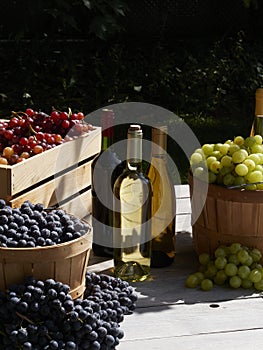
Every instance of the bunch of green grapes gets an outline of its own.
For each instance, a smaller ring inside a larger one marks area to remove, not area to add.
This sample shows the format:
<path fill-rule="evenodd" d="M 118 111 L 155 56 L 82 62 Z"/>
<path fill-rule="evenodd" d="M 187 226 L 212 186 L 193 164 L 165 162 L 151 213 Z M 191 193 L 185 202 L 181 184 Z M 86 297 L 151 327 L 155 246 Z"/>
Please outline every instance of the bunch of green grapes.
<path fill-rule="evenodd" d="M 201 289 L 207 291 L 212 289 L 214 285 L 227 285 L 233 288 L 246 288 L 244 289 L 254 288 L 258 291 L 263 291 L 263 269 L 261 262 L 262 255 L 259 249 L 253 248 L 249 248 L 239 243 L 233 243 L 230 245 L 222 245 L 217 248 L 212 257 L 207 253 L 202 253 L 198 256 L 200 265 L 199 271 L 193 273 L 188 276 L 185 282 L 186 286 L 190 288 L 195 288 L 199 286 Z"/>
<path fill-rule="evenodd" d="M 215 183 L 229 187 L 232 186 L 236 186 L 249 185 L 244 188 L 251 190 L 263 190 L 263 177 L 263 150 L 262 135 L 255 135 L 244 139 L 242 136 L 235 137 L 234 140 L 228 140 L 224 143 L 209 144 L 205 144 L 200 148 L 195 150 L 190 159 L 191 168 L 193 175 L 201 180 L 211 183 Z"/>

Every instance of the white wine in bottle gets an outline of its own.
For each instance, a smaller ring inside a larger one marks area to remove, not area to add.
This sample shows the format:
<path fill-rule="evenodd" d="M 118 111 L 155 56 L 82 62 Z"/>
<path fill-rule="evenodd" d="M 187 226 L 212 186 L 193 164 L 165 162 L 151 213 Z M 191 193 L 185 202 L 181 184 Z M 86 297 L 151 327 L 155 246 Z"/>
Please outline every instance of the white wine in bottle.
<path fill-rule="evenodd" d="M 259 88 L 256 90 L 255 97 L 255 115 L 254 120 L 252 126 L 251 132 L 251 136 L 253 136 L 257 134 L 263 136 L 263 88 Z"/>
<path fill-rule="evenodd" d="M 151 267 L 163 267 L 168 266 L 173 263 L 175 255 L 175 211 L 176 207 L 174 187 L 167 166 L 167 155 L 166 151 L 167 147 L 167 126 L 160 126 L 152 129 L 152 157 L 149 169 L 148 176 L 152 184 L 153 197 L 152 198 L 152 246 Z"/>
<path fill-rule="evenodd" d="M 126 169 L 117 179 L 114 185 L 114 214 L 113 218 L 114 234 L 114 266 L 115 276 L 128 281 L 142 281 L 148 278 L 150 274 L 151 246 L 151 207 L 152 193 L 151 184 L 148 178 L 142 173 L 142 138 L 143 134 L 140 125 L 130 125 L 128 132 Z"/>

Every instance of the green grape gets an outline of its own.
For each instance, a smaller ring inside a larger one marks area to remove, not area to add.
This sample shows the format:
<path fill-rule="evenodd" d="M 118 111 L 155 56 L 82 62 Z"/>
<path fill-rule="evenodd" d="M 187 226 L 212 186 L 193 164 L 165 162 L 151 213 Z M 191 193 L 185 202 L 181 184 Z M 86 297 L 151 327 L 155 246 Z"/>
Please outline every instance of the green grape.
<path fill-rule="evenodd" d="M 205 278 L 201 283 L 201 289 L 204 291 L 209 291 L 213 289 L 213 281 L 211 279 Z"/>
<path fill-rule="evenodd" d="M 232 166 L 233 165 L 233 161 L 232 157 L 228 155 L 224 155 L 221 159 L 221 164 L 222 166 L 227 168 Z"/>
<path fill-rule="evenodd" d="M 211 153 L 211 157 L 212 156 L 216 157 L 217 160 L 220 160 L 222 156 L 222 154 L 218 151 L 214 151 Z"/>
<path fill-rule="evenodd" d="M 219 171 L 221 167 L 221 165 L 220 161 L 215 161 L 211 163 L 209 167 L 210 171 L 211 171 L 216 174 L 218 174 Z"/>
<path fill-rule="evenodd" d="M 214 278 L 214 283 L 218 285 L 223 285 L 226 281 L 228 277 L 225 273 L 225 271 L 223 270 L 218 270 Z"/>
<path fill-rule="evenodd" d="M 223 165 L 219 171 L 219 172 L 222 176 L 226 176 L 224 175 L 231 173 L 234 169 L 235 168 L 234 164 L 229 167 L 223 167 Z M 222 163 L 221 164 L 222 166 Z"/>
<path fill-rule="evenodd" d="M 255 248 L 250 251 L 250 255 L 252 258 L 254 262 L 259 262 L 261 260 L 262 256 L 262 255 L 259 249 Z"/>
<path fill-rule="evenodd" d="M 223 178 L 223 182 L 225 186 L 232 186 L 234 183 L 235 177 L 230 173 L 228 174 L 226 174 Z"/>
<path fill-rule="evenodd" d="M 253 258 L 249 255 L 247 259 L 244 263 L 244 265 L 251 266 L 253 262 Z"/>
<path fill-rule="evenodd" d="M 261 274 L 263 273 L 262 266 L 260 263 L 254 262 L 253 262 L 250 267 L 250 269 L 256 269 L 260 270 Z"/>
<path fill-rule="evenodd" d="M 229 248 L 230 249 L 230 253 L 232 254 L 236 254 L 241 248 L 241 244 L 239 243 L 232 243 Z"/>
<path fill-rule="evenodd" d="M 227 276 L 231 277 L 236 275 L 238 270 L 237 266 L 235 264 L 231 263 L 227 263 L 224 269 L 225 272 Z"/>
<path fill-rule="evenodd" d="M 253 282 L 251 282 L 248 278 L 246 279 L 242 279 L 241 287 L 245 289 L 249 289 L 253 287 Z"/>
<path fill-rule="evenodd" d="M 254 170 L 258 170 L 262 172 L 263 174 L 263 166 L 261 164 L 257 164 L 254 169 Z"/>
<path fill-rule="evenodd" d="M 263 174 L 259 171 L 252 171 L 248 174 L 247 178 L 250 183 L 259 182 L 263 180 Z"/>
<path fill-rule="evenodd" d="M 220 143 L 216 143 L 214 146 L 214 150 L 216 151 L 220 151 L 220 147 L 224 144 Z"/>
<path fill-rule="evenodd" d="M 249 159 L 253 160 L 256 165 L 259 164 L 260 164 L 261 160 L 261 157 L 257 154 L 251 154 L 246 158 Z"/>
<path fill-rule="evenodd" d="M 230 254 L 228 258 L 228 262 L 231 263 L 235 264 L 233 265 L 238 265 L 239 263 L 237 256 L 237 254 Z"/>
<path fill-rule="evenodd" d="M 220 185 L 223 185 L 223 177 L 221 173 L 220 172 L 217 174 L 217 178 L 216 183 Z"/>
<path fill-rule="evenodd" d="M 257 153 L 258 157 L 259 157 L 260 161 L 259 165 L 262 165 L 263 163 L 263 153 Z"/>
<path fill-rule="evenodd" d="M 225 154 L 226 156 L 229 150 L 230 146 L 230 145 L 226 143 L 222 144 L 221 143 L 219 147 L 218 148 L 219 152 L 224 156 Z"/>
<path fill-rule="evenodd" d="M 228 140 L 224 142 L 226 143 L 225 144 L 233 145 L 231 144 L 233 144 L 233 140 Z"/>
<path fill-rule="evenodd" d="M 235 171 L 237 175 L 242 177 L 248 174 L 248 168 L 246 164 L 242 163 L 238 164 L 237 164 L 235 168 Z"/>
<path fill-rule="evenodd" d="M 263 290 L 263 279 L 262 279 L 259 281 L 254 283 L 254 285 L 255 289 L 262 292 Z"/>
<path fill-rule="evenodd" d="M 190 163 L 191 165 L 196 164 L 200 164 L 198 163 L 202 162 L 203 158 L 202 154 L 195 152 L 191 155 L 190 159 Z"/>
<path fill-rule="evenodd" d="M 232 159 L 234 163 L 242 163 L 248 156 L 248 154 L 246 150 L 242 149 L 241 149 L 237 151 L 235 151 L 232 155 Z"/>
<path fill-rule="evenodd" d="M 256 190 L 258 190 L 262 191 L 263 189 L 263 184 L 257 184 L 256 186 Z"/>
<path fill-rule="evenodd" d="M 255 283 L 259 282 L 262 278 L 262 275 L 260 270 L 258 269 L 255 269 L 251 270 L 251 271 L 248 277 L 248 278 L 251 282 Z"/>
<path fill-rule="evenodd" d="M 202 146 L 202 150 L 205 155 L 210 155 L 214 150 L 214 145 L 212 144 L 205 144 Z"/>
<path fill-rule="evenodd" d="M 208 173 L 208 181 L 209 183 L 213 183 L 216 182 L 217 178 L 216 174 L 210 171 Z"/>
<path fill-rule="evenodd" d="M 219 257 L 226 257 L 227 253 L 226 248 L 225 246 L 220 246 L 215 250 L 214 255 L 216 258 Z"/>
<path fill-rule="evenodd" d="M 236 136 L 234 139 L 234 143 L 240 146 L 242 146 L 244 143 L 244 138 L 241 136 Z"/>
<path fill-rule="evenodd" d="M 216 274 L 218 270 L 218 268 L 213 264 L 215 263 L 210 263 L 212 264 L 208 264 L 206 271 L 204 273 L 205 277 L 210 278 L 214 277 Z"/>
<path fill-rule="evenodd" d="M 248 254 L 247 250 L 243 249 L 240 249 L 237 253 L 237 258 L 239 262 L 239 263 L 244 264 L 247 260 L 249 256 L 249 252 Z"/>
<path fill-rule="evenodd" d="M 204 154 L 202 150 L 202 148 L 198 148 L 193 152 L 196 153 L 200 153 L 204 159 Z"/>
<path fill-rule="evenodd" d="M 208 168 L 209 168 L 211 163 L 218 160 L 217 159 L 217 158 L 213 156 L 210 156 L 206 158 L 206 163 Z"/>
<path fill-rule="evenodd" d="M 234 185 L 242 185 L 246 184 L 245 178 L 242 176 L 236 176 L 235 178 Z"/>
<path fill-rule="evenodd" d="M 186 287 L 191 288 L 196 288 L 199 284 L 200 282 L 198 278 L 195 274 L 190 274 L 187 278 L 185 283 L 186 285 Z"/>
<path fill-rule="evenodd" d="M 251 147 L 251 152 L 254 153 L 262 153 L 263 151 L 263 145 L 260 145 L 256 143 Z"/>
<path fill-rule="evenodd" d="M 251 148 L 256 142 L 255 138 L 253 137 L 247 137 L 244 142 L 244 146 L 247 147 Z"/>
<path fill-rule="evenodd" d="M 254 170 L 256 166 L 256 165 L 253 159 L 252 159 L 246 158 L 248 159 L 245 159 L 241 165 L 242 165 L 242 164 L 246 166 L 248 170 L 247 172 L 250 171 Z M 241 176 L 243 176 L 247 175 L 245 174 L 243 175 Z"/>
<path fill-rule="evenodd" d="M 228 155 L 232 156 L 234 152 L 238 151 L 239 149 L 240 151 L 240 147 L 236 144 L 231 144 L 228 151 Z"/>
<path fill-rule="evenodd" d="M 238 270 L 238 276 L 242 279 L 247 279 L 251 271 L 249 267 L 245 265 L 243 265 L 239 267 Z"/>
<path fill-rule="evenodd" d="M 211 261 L 211 258 L 209 254 L 207 253 L 201 253 L 198 258 L 199 259 L 199 263 L 202 265 L 206 265 L 205 266 Z"/>
<path fill-rule="evenodd" d="M 200 167 L 195 168 L 193 172 L 193 176 L 198 178 L 199 179 L 203 181 L 207 181 L 208 177 L 208 173 L 207 172 L 204 168 L 199 166 Z"/>
<path fill-rule="evenodd" d="M 218 256 L 215 260 L 215 262 L 214 263 L 216 268 L 220 270 L 225 268 L 226 264 L 227 264 L 227 260 L 226 258 L 222 256 Z"/>
<path fill-rule="evenodd" d="M 241 278 L 239 276 L 235 275 L 235 276 L 230 277 L 229 282 L 229 284 L 231 287 L 236 289 L 240 287 L 242 282 Z"/>
<path fill-rule="evenodd" d="M 199 271 L 197 272 L 194 273 L 194 274 L 198 279 L 199 283 L 197 284 L 200 284 L 205 277 L 204 273 L 203 273 Z"/>
<path fill-rule="evenodd" d="M 262 143 L 262 136 L 258 134 L 253 136 L 255 137 L 254 138 L 257 144 L 261 145 Z"/>

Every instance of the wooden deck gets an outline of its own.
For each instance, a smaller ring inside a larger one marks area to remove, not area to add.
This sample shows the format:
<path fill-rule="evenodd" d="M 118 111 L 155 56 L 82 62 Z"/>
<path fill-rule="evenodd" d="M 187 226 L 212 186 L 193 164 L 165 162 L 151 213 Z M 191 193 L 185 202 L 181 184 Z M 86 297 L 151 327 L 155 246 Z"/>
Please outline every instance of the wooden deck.
<path fill-rule="evenodd" d="M 197 350 L 205 349 L 222 350 L 242 349 L 246 350 L 263 349 L 263 300 L 261 295 L 253 292 L 253 290 L 233 289 L 215 286 L 212 291 L 206 292 L 196 289 L 189 289 L 185 287 L 185 280 L 189 273 L 194 272 L 198 269 L 197 255 L 193 252 L 190 218 L 190 208 L 189 189 L 188 185 L 176 186 L 177 201 L 176 232 L 176 257 L 173 265 L 167 268 L 152 269 L 150 279 L 133 285 L 139 297 L 136 309 L 132 315 L 127 315 L 121 326 L 125 333 L 125 337 L 121 341 L 118 350 Z M 101 259 L 92 256 L 87 270 L 112 274 L 113 261 Z"/>

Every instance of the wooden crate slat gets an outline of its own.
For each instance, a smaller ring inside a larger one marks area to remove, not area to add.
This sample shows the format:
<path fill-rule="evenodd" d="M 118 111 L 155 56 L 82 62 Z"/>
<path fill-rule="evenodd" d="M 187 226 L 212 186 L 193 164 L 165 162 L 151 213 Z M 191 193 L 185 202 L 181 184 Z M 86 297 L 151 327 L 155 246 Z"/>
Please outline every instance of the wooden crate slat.
<path fill-rule="evenodd" d="M 91 167 L 92 159 L 86 163 L 83 164 L 78 167 L 71 170 L 62 175 L 51 180 L 41 185 L 36 187 L 29 191 L 9 201 L 9 204 L 13 207 L 19 207 L 25 200 L 29 200 L 33 203 L 42 203 L 45 207 L 49 207 L 57 205 L 60 201 L 64 200 L 88 187 L 91 183 Z"/>
<path fill-rule="evenodd" d="M 55 147 L 54 148 L 32 157 L 23 162 L 10 166 L 0 166 L 0 177 L 1 181 L 0 194 L 0 198 L 9 199 L 16 194 L 31 187 L 32 185 L 44 180 L 55 175 L 96 154 L 100 151 L 101 143 L 101 128 L 96 126 L 96 129 L 78 138 Z"/>
<path fill-rule="evenodd" d="M 66 202 L 60 206 L 60 208 L 73 215 L 75 215 L 80 218 L 84 218 L 85 217 L 91 213 L 91 208 L 92 204 L 91 199 L 92 195 L 91 194 L 91 190 L 87 190 L 75 198 Z"/>

